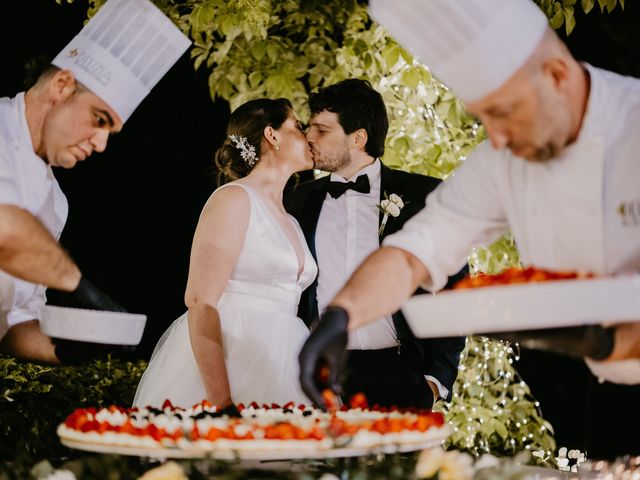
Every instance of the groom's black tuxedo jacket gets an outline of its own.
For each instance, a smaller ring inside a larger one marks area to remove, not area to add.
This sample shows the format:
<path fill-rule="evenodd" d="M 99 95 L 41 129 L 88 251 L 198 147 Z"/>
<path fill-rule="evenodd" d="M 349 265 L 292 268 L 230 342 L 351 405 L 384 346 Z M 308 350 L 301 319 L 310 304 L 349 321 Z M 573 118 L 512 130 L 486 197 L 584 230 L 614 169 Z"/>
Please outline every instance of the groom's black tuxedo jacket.
<path fill-rule="evenodd" d="M 400 311 L 393 314 L 393 319 L 398 339 L 402 349 L 406 349 L 420 364 L 424 375 L 431 375 L 440 381 L 449 391 L 449 401 L 453 384 L 456 378 L 459 361 L 459 355 L 465 344 L 465 337 L 455 337 L 431 339 L 416 339 Z M 389 217 L 381 237 L 380 242 L 388 235 L 400 230 L 406 221 L 421 210 L 425 205 L 426 196 L 442 181 L 432 177 L 391 169 L 381 164 L 381 201 L 386 195 L 396 194 L 401 197 L 405 205 L 398 217 Z M 297 219 L 303 231 L 311 253 L 317 261 L 315 244 L 316 228 L 330 179 L 329 175 L 319 179 L 293 185 L 285 189 L 284 203 L 286 210 Z M 317 297 L 317 279 L 303 292 L 300 302 L 298 316 L 309 326 L 319 317 Z M 464 268 L 460 273 L 450 279 L 449 286 L 467 272 Z M 382 221 L 383 214 L 381 212 L 378 221 Z"/>

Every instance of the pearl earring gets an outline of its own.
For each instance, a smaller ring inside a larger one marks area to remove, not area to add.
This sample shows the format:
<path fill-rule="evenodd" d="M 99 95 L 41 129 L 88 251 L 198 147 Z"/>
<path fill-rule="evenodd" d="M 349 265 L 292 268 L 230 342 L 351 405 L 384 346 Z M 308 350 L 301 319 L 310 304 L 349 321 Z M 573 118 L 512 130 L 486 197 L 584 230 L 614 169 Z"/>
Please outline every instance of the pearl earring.
<path fill-rule="evenodd" d="M 273 147 L 273 148 L 275 151 L 279 151 L 280 149 L 279 145 L 277 144 L 276 143 Z"/>

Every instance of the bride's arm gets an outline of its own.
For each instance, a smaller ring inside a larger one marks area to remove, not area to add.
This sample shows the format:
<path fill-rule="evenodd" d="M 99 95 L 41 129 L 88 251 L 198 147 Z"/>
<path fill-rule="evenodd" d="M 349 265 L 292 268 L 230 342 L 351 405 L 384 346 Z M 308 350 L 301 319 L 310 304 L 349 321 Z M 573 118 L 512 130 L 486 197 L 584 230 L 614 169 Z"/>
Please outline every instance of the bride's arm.
<path fill-rule="evenodd" d="M 250 206 L 248 196 L 241 188 L 227 187 L 211 197 L 204 209 L 195 232 L 192 247 L 188 280 L 185 296 L 185 302 L 189 310 L 188 317 L 189 333 L 191 344 L 207 394 L 207 399 L 213 404 L 226 405 L 232 402 L 228 378 L 224 358 L 220 317 L 216 307 L 219 299 L 227 284 L 243 245 L 249 220 Z"/>

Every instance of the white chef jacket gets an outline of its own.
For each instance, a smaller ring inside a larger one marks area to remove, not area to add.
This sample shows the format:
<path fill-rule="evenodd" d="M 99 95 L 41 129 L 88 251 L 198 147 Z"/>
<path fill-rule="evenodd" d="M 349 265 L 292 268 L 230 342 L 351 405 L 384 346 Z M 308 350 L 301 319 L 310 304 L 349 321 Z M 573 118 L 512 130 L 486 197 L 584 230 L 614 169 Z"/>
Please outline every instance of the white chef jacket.
<path fill-rule="evenodd" d="M 491 243 L 509 230 L 513 233 L 522 261 L 526 264 L 545 269 L 590 271 L 602 275 L 640 271 L 640 80 L 585 65 L 591 77 L 591 86 L 586 113 L 578 139 L 557 157 L 547 162 L 532 162 L 515 156 L 506 149 L 494 150 L 484 141 L 449 178 L 428 196 L 425 209 L 407 222 L 402 230 L 385 238 L 384 245 L 399 247 L 412 253 L 424 263 L 431 275 L 430 290 L 443 288 L 449 274 L 455 273 L 464 265 L 472 247 Z M 640 383 L 640 361 L 603 363 L 587 360 L 593 372 L 602 378 L 620 383 Z"/>
<path fill-rule="evenodd" d="M 373 163 L 361 170 L 348 180 L 334 173 L 331 174 L 331 181 L 343 182 L 354 181 L 362 174 L 367 174 L 370 185 L 369 194 L 348 190 L 336 199 L 327 194 L 320 213 L 316 230 L 316 251 L 319 270 L 317 291 L 318 309 L 322 312 L 343 286 L 355 270 L 370 253 L 379 248 L 379 210 L 381 182 L 381 162 L 377 158 Z M 350 332 L 347 348 L 360 350 L 383 349 L 398 345 L 397 335 L 391 314 L 380 318 L 369 324 Z M 446 398 L 448 390 L 435 378 L 427 374 L 426 379 L 432 381 L 438 388 L 440 397 Z"/>
<path fill-rule="evenodd" d="M 24 92 L 20 92 L 15 98 L 0 98 L 0 204 L 18 206 L 28 211 L 40 220 L 55 238 L 59 238 L 67 218 L 68 204 L 49 165 L 35 153 L 25 114 Z M 22 322 L 39 318 L 41 309 L 46 301 L 45 287 L 20 280 L 0 271 L 0 335 L 0 339 L 9 327 Z"/>

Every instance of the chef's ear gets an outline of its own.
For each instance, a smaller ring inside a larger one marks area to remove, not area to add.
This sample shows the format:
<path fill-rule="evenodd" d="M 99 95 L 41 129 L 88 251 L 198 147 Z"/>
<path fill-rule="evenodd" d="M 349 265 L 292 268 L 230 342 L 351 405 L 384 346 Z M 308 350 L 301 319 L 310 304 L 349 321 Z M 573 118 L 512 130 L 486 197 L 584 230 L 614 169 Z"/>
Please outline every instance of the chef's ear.
<path fill-rule="evenodd" d="M 58 70 L 52 77 L 49 83 L 50 94 L 52 95 L 54 99 L 65 99 L 70 97 L 76 90 L 78 86 L 75 76 L 70 70 Z"/>
<path fill-rule="evenodd" d="M 559 57 L 552 57 L 543 63 L 543 72 L 552 82 L 552 83 L 557 90 L 562 91 L 572 87 L 569 82 L 569 67 L 564 59 Z"/>

